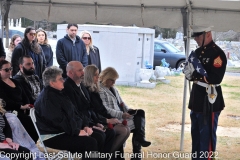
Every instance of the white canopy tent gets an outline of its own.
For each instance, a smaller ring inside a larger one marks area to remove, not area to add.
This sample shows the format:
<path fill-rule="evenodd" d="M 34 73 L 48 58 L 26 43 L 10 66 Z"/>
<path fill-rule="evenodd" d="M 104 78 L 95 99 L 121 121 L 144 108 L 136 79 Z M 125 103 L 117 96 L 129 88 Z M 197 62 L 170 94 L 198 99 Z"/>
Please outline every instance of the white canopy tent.
<path fill-rule="evenodd" d="M 50 22 L 61 22 L 66 21 L 70 23 L 81 23 L 108 24 L 129 26 L 133 24 L 140 27 L 152 27 L 156 25 L 162 28 L 177 28 L 183 26 L 185 38 L 186 56 L 189 52 L 189 38 L 190 36 L 189 25 L 197 25 L 214 26 L 214 31 L 224 31 L 233 30 L 240 33 L 240 0 L 66 0 L 0 0 L 2 4 L 2 16 L 6 15 L 9 6 L 10 6 L 9 17 L 12 18 L 17 18 L 24 17 L 38 21 L 46 19 Z M 182 128 L 180 150 L 183 150 L 184 127 L 187 89 L 187 82 L 185 79 L 184 86 L 183 110 L 182 123 Z"/>
<path fill-rule="evenodd" d="M 233 30 L 239 32 L 240 30 L 240 0 L 164 0 L 66 0 L 0 0 L 2 2 L 9 2 L 10 5 L 9 18 L 16 18 L 25 17 L 34 20 L 39 21 L 44 19 L 50 22 L 59 22 L 66 21 L 72 23 L 90 23 L 105 24 L 124 25 L 126 26 L 134 24 L 140 27 L 150 27 L 157 25 L 163 28 L 177 28 L 182 26 L 182 22 L 181 9 L 185 9 L 191 12 L 192 16 L 190 22 L 196 25 L 208 25 L 210 24 L 215 26 L 215 31 L 224 31 Z"/>

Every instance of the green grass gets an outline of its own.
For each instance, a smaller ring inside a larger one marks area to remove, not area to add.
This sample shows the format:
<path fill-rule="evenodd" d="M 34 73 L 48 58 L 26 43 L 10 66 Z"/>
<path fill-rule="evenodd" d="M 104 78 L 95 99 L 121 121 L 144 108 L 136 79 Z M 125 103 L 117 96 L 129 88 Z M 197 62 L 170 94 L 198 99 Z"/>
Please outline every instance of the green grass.
<path fill-rule="evenodd" d="M 117 86 L 118 89 L 122 98 L 129 107 L 137 109 L 140 108 L 145 110 L 146 114 L 146 139 L 151 141 L 152 145 L 146 148 L 142 148 L 143 152 L 172 153 L 180 150 L 180 139 L 181 135 L 180 132 L 163 131 L 158 128 L 166 126 L 169 124 L 181 124 L 182 118 L 183 89 L 184 78 L 182 74 L 181 76 L 170 76 L 165 78 L 171 80 L 170 84 L 158 83 L 154 89 L 147 89 L 131 87 Z M 240 100 L 240 77 L 232 76 L 225 76 L 223 80 L 222 85 L 223 94 L 225 102 L 225 108 L 222 112 L 219 118 L 219 126 L 226 127 L 236 127 L 240 128 L 240 121 L 229 117 L 228 115 L 233 115 L 240 116 L 240 106 L 239 108 Z M 218 153 L 219 151 L 219 160 L 233 160 L 239 159 L 240 145 L 240 132 L 239 137 L 235 138 L 229 137 L 218 137 L 217 148 Z M 184 137 L 184 148 L 183 152 L 187 153 L 191 153 L 191 136 L 190 132 L 185 132 Z M 127 140 L 125 151 L 128 153 L 132 151 L 131 136 Z M 186 105 L 186 114 L 185 118 L 187 124 L 190 124 L 189 111 Z M 147 157 L 143 158 L 149 160 L 154 159 L 165 159 L 167 158 L 156 158 Z M 176 158 L 171 157 L 167 159 L 176 159 Z M 188 103 L 188 97 L 186 102 Z M 189 92 L 187 96 L 189 97 Z M 180 160 L 183 158 L 178 158 Z M 187 160 L 190 158 L 186 158 Z"/>
<path fill-rule="evenodd" d="M 227 72 L 240 73 L 240 67 L 227 67 L 226 70 Z"/>

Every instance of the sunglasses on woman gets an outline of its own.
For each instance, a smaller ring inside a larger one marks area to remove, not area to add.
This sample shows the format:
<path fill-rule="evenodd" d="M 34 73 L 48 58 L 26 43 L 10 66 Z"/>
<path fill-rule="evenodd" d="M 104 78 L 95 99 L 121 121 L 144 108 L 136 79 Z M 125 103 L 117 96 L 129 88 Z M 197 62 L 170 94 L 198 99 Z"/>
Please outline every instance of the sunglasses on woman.
<path fill-rule="evenodd" d="M 36 36 L 36 33 L 29 33 L 30 36 Z"/>
<path fill-rule="evenodd" d="M 91 40 L 91 37 L 82 37 L 82 39 L 86 40 L 88 40 L 86 39 Z"/>
<path fill-rule="evenodd" d="M 10 68 L 0 69 L 3 70 L 6 72 L 12 71 L 13 68 L 11 67 Z"/>

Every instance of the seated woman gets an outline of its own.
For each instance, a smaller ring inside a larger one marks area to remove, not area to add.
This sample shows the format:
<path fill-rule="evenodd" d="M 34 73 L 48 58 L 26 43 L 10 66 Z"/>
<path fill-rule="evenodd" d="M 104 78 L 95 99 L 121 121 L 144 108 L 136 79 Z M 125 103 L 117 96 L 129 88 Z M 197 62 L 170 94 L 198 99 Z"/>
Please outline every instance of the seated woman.
<path fill-rule="evenodd" d="M 2 98 L 1 100 L 0 98 L 0 148 L 1 154 L 6 154 L 1 156 L 5 157 L 5 155 L 7 155 L 11 154 L 12 157 L 14 156 L 16 157 L 20 155 L 20 153 L 24 153 L 22 157 L 17 158 L 10 158 L 13 159 L 23 160 L 26 159 L 32 159 L 32 157 L 29 150 L 26 148 L 21 146 L 17 143 L 14 143 L 12 139 L 12 131 L 6 118 L 4 114 L 5 114 L 6 111 L 3 108 Z M 12 155 L 13 154 L 15 155 Z"/>
<path fill-rule="evenodd" d="M 133 134 L 132 141 L 133 149 L 133 153 L 140 153 L 141 151 L 141 146 L 143 147 L 147 147 L 152 143 L 150 142 L 145 140 L 145 114 L 144 110 L 140 109 L 136 110 L 129 109 L 128 107 L 123 101 L 119 94 L 117 89 L 114 86 L 116 80 L 119 76 L 117 72 L 114 68 L 110 67 L 105 68 L 100 74 L 100 91 L 99 91 L 103 104 L 111 116 L 117 118 L 121 121 L 125 119 L 129 122 L 127 123 Z"/>
<path fill-rule="evenodd" d="M 17 111 L 17 114 L 18 118 L 30 136 L 34 141 L 36 143 L 38 139 L 38 136 L 30 117 L 28 115 L 30 107 L 29 104 L 29 100 L 21 86 L 19 82 L 11 78 L 10 79 L 12 68 L 10 62 L 4 60 L 0 62 L 0 98 L 2 98 L 6 103 L 5 110 L 10 112 Z"/>
<path fill-rule="evenodd" d="M 114 129 L 116 133 L 116 137 L 111 151 L 113 152 L 119 149 L 127 139 L 129 137 L 130 131 L 129 127 L 128 126 L 124 126 L 121 121 L 120 122 L 117 118 L 113 118 L 110 114 L 108 114 L 106 109 L 103 105 L 102 101 L 99 94 L 99 85 L 98 81 L 99 75 L 99 69 L 94 65 L 89 65 L 84 68 L 84 84 L 88 90 L 89 92 L 91 103 L 91 105 L 94 111 L 104 117 L 106 122 L 114 125 Z"/>
<path fill-rule="evenodd" d="M 74 106 L 68 97 L 64 93 L 62 90 L 64 89 L 62 74 L 62 70 L 55 66 L 47 67 L 43 74 L 43 82 L 45 87 L 35 102 L 35 112 L 37 123 L 38 128 L 41 134 L 45 136 L 43 143 L 48 147 L 63 150 L 67 150 L 73 153 L 78 153 L 82 154 L 84 160 L 88 158 L 85 155 L 85 151 L 89 153 L 91 151 L 98 151 L 98 144 L 96 140 L 90 136 L 93 132 L 91 128 L 85 129 L 83 119 L 78 114 Z"/>

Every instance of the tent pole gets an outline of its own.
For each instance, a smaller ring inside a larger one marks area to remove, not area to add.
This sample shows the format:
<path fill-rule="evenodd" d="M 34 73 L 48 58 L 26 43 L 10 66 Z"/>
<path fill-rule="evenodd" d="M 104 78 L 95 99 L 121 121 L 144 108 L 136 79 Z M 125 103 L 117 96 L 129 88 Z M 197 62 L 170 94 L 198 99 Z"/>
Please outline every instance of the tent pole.
<path fill-rule="evenodd" d="M 180 147 L 180 151 L 183 151 L 184 141 L 184 134 L 185 120 L 186 104 L 186 97 L 187 93 L 186 90 L 187 86 L 187 82 L 184 76 L 184 85 L 183 98 L 182 115 L 182 120 L 181 125 L 182 123 L 181 130 L 181 136 Z M 185 52 L 186 58 L 187 56 L 187 12 L 185 8 L 184 7 L 181 11 L 183 18 L 183 24 L 184 40 L 183 38 L 184 42 Z"/>
<path fill-rule="evenodd" d="M 184 38 L 185 50 L 186 60 L 187 58 L 189 53 L 190 39 L 189 34 L 190 36 L 189 26 L 190 24 L 191 8 L 189 0 L 186 0 L 187 8 L 185 9 L 186 8 L 181 9 L 182 14 L 183 18 L 183 22 Z M 183 151 L 184 147 L 184 136 L 185 122 L 186 104 L 187 93 L 188 83 L 186 82 L 188 82 L 184 77 L 184 85 L 183 98 L 182 115 L 181 137 L 180 144 L 180 151 Z"/>

